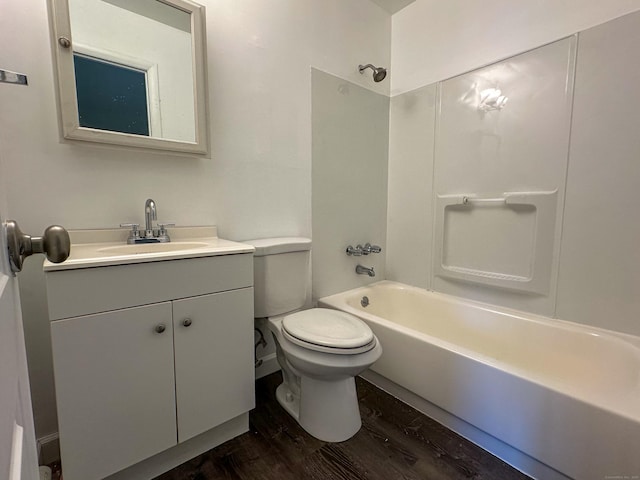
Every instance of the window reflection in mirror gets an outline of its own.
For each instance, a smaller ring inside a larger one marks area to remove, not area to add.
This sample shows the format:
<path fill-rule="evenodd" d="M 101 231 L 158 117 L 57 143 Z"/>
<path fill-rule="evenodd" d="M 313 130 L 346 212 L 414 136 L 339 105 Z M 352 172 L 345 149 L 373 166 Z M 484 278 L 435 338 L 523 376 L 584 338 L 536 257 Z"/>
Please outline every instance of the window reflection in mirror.
<path fill-rule="evenodd" d="M 147 90 L 146 71 L 79 54 L 74 54 L 74 61 L 79 121 L 80 126 L 97 129 L 148 136 L 150 135 Z"/>

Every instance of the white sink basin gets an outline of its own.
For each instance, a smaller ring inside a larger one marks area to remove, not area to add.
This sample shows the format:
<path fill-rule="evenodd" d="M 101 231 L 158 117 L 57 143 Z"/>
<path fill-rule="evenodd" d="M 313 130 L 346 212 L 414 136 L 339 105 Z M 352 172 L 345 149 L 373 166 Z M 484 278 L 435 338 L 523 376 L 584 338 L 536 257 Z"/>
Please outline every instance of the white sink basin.
<path fill-rule="evenodd" d="M 124 245 L 113 246 L 96 249 L 97 252 L 108 255 L 120 255 L 143 254 L 166 252 L 178 252 L 184 250 L 189 250 L 199 248 L 207 247 L 209 244 L 205 242 L 171 242 L 169 243 L 147 243 Z"/>
<path fill-rule="evenodd" d="M 150 243 L 130 244 L 126 243 L 129 232 L 122 229 L 73 230 L 69 232 L 71 237 L 71 250 L 69 258 L 62 263 L 54 264 L 45 259 L 44 266 L 45 271 L 63 270 L 150 262 L 246 253 L 251 253 L 255 250 L 253 246 L 227 240 L 217 237 L 217 228 L 212 225 L 202 227 L 181 227 L 171 228 L 170 233 L 172 241 L 167 243 Z"/>

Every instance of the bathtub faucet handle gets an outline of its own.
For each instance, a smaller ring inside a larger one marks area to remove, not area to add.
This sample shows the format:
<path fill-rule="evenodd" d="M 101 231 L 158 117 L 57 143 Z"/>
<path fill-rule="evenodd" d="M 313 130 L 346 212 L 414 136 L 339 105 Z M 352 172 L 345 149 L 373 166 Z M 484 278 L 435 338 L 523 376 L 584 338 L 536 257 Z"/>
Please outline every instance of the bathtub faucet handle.
<path fill-rule="evenodd" d="M 363 253 L 366 252 L 365 255 L 371 253 L 380 253 L 382 250 L 380 246 L 374 245 L 369 244 L 371 243 L 366 243 L 364 247 L 363 248 Z"/>
<path fill-rule="evenodd" d="M 363 255 L 362 247 L 359 245 L 355 248 L 351 245 L 349 245 L 346 249 L 346 254 L 349 256 L 359 256 Z"/>

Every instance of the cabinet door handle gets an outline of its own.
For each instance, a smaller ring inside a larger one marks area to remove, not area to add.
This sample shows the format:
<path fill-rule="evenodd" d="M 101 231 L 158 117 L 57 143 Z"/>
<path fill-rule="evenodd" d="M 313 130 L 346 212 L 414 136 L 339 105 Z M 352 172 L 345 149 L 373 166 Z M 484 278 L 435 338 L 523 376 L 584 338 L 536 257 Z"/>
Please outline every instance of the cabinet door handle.
<path fill-rule="evenodd" d="M 166 325 L 164 324 L 158 324 L 155 328 L 155 332 L 159 334 L 163 333 L 166 329 Z"/>
<path fill-rule="evenodd" d="M 192 323 L 192 320 L 190 318 L 186 318 L 182 321 L 182 325 L 185 327 L 189 327 Z"/>

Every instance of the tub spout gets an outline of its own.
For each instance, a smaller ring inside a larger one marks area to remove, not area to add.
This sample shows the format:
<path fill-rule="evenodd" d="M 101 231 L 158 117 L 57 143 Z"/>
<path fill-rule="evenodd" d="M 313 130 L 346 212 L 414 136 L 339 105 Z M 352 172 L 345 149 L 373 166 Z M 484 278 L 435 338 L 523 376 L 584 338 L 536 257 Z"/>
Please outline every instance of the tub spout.
<path fill-rule="evenodd" d="M 367 275 L 371 277 L 375 277 L 375 272 L 373 267 L 368 268 L 361 265 L 357 265 L 356 268 L 356 273 L 358 274 Z"/>

